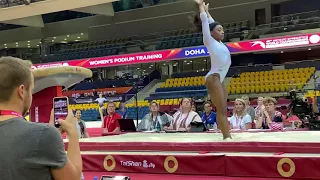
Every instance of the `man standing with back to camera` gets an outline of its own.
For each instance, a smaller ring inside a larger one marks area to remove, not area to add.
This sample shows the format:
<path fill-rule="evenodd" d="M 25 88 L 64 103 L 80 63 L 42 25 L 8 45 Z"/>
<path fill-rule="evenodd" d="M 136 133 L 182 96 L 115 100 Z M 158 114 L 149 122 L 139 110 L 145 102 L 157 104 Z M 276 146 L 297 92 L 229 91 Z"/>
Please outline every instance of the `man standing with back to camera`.
<path fill-rule="evenodd" d="M 34 86 L 34 78 L 31 69 L 30 63 L 17 58 L 9 57 L 0 58 L 0 70 L 1 74 L 0 79 L 0 180 L 17 180 L 21 179 L 26 180 L 80 180 L 82 169 L 82 162 L 80 152 L 77 128 L 76 127 L 76 121 L 71 110 L 66 120 L 59 122 L 63 131 L 67 132 L 69 140 L 68 154 L 65 153 L 63 140 L 59 131 L 54 127 L 47 124 L 40 124 L 28 122 L 22 116 L 27 112 L 31 105 L 32 99 L 32 93 Z"/>

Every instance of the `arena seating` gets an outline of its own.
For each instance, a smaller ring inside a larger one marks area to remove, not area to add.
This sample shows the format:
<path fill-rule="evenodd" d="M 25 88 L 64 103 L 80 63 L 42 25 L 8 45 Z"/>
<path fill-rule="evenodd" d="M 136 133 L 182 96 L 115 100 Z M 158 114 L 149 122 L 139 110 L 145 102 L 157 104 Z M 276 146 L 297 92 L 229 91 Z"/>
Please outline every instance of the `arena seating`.
<path fill-rule="evenodd" d="M 161 84 L 160 88 L 156 89 L 155 93 L 150 94 L 150 97 L 146 98 L 146 100 L 167 99 L 173 99 L 187 97 L 199 97 L 203 98 L 207 93 L 206 88 L 204 85 L 205 80 L 203 76 L 196 76 L 198 77 L 193 77 L 177 78 L 167 79 L 165 83 Z"/>
<path fill-rule="evenodd" d="M 175 99 L 169 99 L 153 100 L 156 102 L 160 105 L 160 111 L 169 113 L 175 110 L 179 107 L 179 104 L 182 99 L 183 98 L 179 98 Z M 138 101 L 138 115 L 139 119 L 142 119 L 148 112 L 149 114 L 149 104 L 148 100 L 143 100 L 145 101 Z M 132 104 L 127 104 L 127 118 L 137 119 L 136 118 L 136 109 L 137 109 L 134 103 Z"/>
<path fill-rule="evenodd" d="M 60 61 L 76 59 L 80 59 L 94 57 L 100 57 L 113 55 L 117 55 L 126 42 L 130 41 L 130 38 L 122 38 L 120 39 L 106 40 L 102 41 L 88 42 L 71 44 L 57 54 L 54 54 L 47 56 L 45 60 L 48 62 L 56 61 Z"/>
<path fill-rule="evenodd" d="M 98 104 L 96 103 L 90 103 L 86 104 L 73 104 L 69 105 L 69 108 L 75 111 L 77 110 L 81 110 L 82 112 L 82 120 L 87 121 L 95 121 L 99 119 L 100 119 L 99 110 Z M 118 108 L 120 104 L 120 102 L 114 102 L 116 103 L 116 107 Z M 104 103 L 104 107 L 107 107 L 107 103 Z"/>
<path fill-rule="evenodd" d="M 302 30 L 309 29 L 319 28 L 320 18 L 320 11 L 318 10 L 316 11 L 306 12 L 304 13 L 292 14 L 275 17 L 272 20 L 273 22 L 269 24 L 265 24 L 257 26 L 256 29 L 257 29 L 259 34 L 270 34 L 281 33 L 285 32 Z"/>
<path fill-rule="evenodd" d="M 10 7 L 15 6 L 26 4 L 24 1 L 26 0 L 0 0 L 0 8 Z M 36 2 L 43 1 L 45 0 L 32 0 L 31 3 Z"/>
<path fill-rule="evenodd" d="M 240 77 L 232 78 L 230 84 L 227 85 L 227 89 L 229 94 L 255 93 L 281 92 L 287 91 L 290 89 L 302 89 L 306 83 L 307 83 L 311 76 L 315 71 L 315 67 L 310 67 L 308 68 L 285 69 L 281 70 L 264 71 L 256 72 L 244 72 L 240 74 Z"/>
<path fill-rule="evenodd" d="M 158 50 L 176 48 L 195 46 L 201 45 L 203 44 L 202 37 L 202 33 L 193 33 L 191 29 L 187 29 L 183 30 L 178 30 L 173 32 L 170 37 L 166 37 L 162 38 L 160 42 L 156 45 L 156 50 Z M 235 38 L 240 38 L 240 40 L 244 39 L 239 37 L 242 35 L 242 31 L 250 29 L 249 28 L 249 21 L 242 21 L 240 22 L 231 23 L 225 24 L 223 25 L 225 29 L 225 40 L 227 43 L 230 39 Z"/>

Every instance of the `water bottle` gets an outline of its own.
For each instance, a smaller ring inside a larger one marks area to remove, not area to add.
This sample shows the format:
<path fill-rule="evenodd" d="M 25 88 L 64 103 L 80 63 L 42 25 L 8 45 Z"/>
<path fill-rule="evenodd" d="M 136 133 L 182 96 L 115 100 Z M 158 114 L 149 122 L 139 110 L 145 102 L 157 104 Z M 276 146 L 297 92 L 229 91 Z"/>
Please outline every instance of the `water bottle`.
<path fill-rule="evenodd" d="M 158 122 L 157 121 L 156 127 L 156 131 L 159 132 L 161 131 L 161 124 Z"/>
<path fill-rule="evenodd" d="M 213 129 L 215 130 L 219 129 L 217 128 L 217 124 L 216 121 L 213 125 Z"/>
<path fill-rule="evenodd" d="M 99 180 L 97 176 L 95 176 L 93 180 Z"/>

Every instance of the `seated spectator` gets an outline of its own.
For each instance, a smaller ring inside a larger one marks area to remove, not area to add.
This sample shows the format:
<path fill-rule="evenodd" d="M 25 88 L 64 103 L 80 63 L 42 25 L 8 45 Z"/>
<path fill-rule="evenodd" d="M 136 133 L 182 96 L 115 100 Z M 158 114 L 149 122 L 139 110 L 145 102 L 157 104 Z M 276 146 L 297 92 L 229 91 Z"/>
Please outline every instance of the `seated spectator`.
<path fill-rule="evenodd" d="M 259 119 L 262 115 L 262 113 L 261 113 L 265 108 L 265 106 L 263 104 L 263 97 L 259 97 L 257 101 L 257 107 L 255 109 L 255 121 Z"/>
<path fill-rule="evenodd" d="M 141 131 L 161 131 L 166 129 L 170 126 L 170 122 L 171 122 L 173 118 L 169 115 L 163 112 L 159 112 L 159 104 L 155 102 L 151 102 L 150 105 L 150 113 L 146 114 L 139 124 L 137 128 Z"/>
<path fill-rule="evenodd" d="M 180 103 L 180 111 L 178 111 L 174 114 L 173 118 L 173 122 L 172 120 L 171 123 L 168 129 L 173 130 L 185 131 L 189 131 L 191 128 L 190 123 L 193 122 L 202 122 L 201 117 L 195 112 L 191 110 L 192 104 L 192 103 L 191 99 L 187 98 L 183 98 L 181 102 Z"/>
<path fill-rule="evenodd" d="M 208 101 L 204 103 L 204 112 L 201 117 L 201 118 L 207 129 L 217 129 L 216 114 L 216 113 L 212 111 L 212 103 L 209 101 Z"/>
<path fill-rule="evenodd" d="M 250 114 L 251 120 L 251 122 L 254 122 L 255 116 L 255 110 L 254 108 L 250 106 L 250 100 L 248 96 L 245 95 L 240 98 L 242 99 L 245 101 L 247 108 L 247 112 L 249 116 Z"/>
<path fill-rule="evenodd" d="M 251 129 L 252 127 L 252 121 L 250 116 L 247 112 L 247 108 L 248 108 L 246 101 L 245 101 L 242 99 L 236 99 L 234 103 L 233 115 L 230 119 L 231 130 L 232 129 L 240 129 L 244 130 Z"/>
<path fill-rule="evenodd" d="M 262 112 L 263 116 L 262 116 L 257 120 L 256 124 L 256 128 L 258 129 L 262 128 L 263 129 L 280 129 L 278 128 L 280 127 L 275 127 L 273 126 L 278 124 L 277 123 L 281 126 L 281 123 L 283 128 L 283 123 L 282 125 L 283 120 L 282 113 L 278 111 L 275 110 L 277 102 L 275 98 L 269 97 L 267 97 L 263 100 L 265 108 Z"/>
<path fill-rule="evenodd" d="M 120 126 L 118 122 L 118 119 L 121 119 L 121 116 L 117 113 L 115 112 L 116 106 L 117 105 L 113 102 L 109 102 L 107 106 L 107 114 L 106 116 L 102 122 L 102 128 L 104 129 L 104 133 L 120 133 Z"/>
<path fill-rule="evenodd" d="M 87 131 L 85 123 L 81 118 L 81 110 L 76 110 L 75 116 L 77 120 L 77 128 L 79 133 L 79 137 L 82 138 L 88 138 L 89 136 L 88 132 Z"/>
<path fill-rule="evenodd" d="M 197 108 L 195 104 L 193 104 L 191 108 L 192 111 L 197 112 Z"/>
<path fill-rule="evenodd" d="M 120 105 L 120 109 L 119 113 L 121 116 L 121 118 L 126 119 L 127 117 L 127 111 L 126 104 L 125 103 L 121 103 Z"/>

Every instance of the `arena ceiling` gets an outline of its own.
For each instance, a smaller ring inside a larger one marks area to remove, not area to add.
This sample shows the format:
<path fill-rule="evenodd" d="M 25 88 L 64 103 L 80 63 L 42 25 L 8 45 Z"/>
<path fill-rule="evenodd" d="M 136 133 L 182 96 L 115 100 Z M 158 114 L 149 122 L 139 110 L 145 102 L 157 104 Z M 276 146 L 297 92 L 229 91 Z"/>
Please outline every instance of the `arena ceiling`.
<path fill-rule="evenodd" d="M 192 28 L 192 24 L 190 23 L 189 16 L 194 14 L 196 9 L 194 1 L 189 0 L 187 1 L 180 1 L 137 9 L 119 12 L 114 13 L 114 16 L 109 16 L 112 14 L 102 14 L 96 13 L 97 15 L 76 19 L 43 24 L 39 23 L 29 23 L 24 25 L 32 24 L 27 27 L 18 28 L 9 30 L 0 31 L 0 44 L 6 44 L 18 42 L 26 42 L 35 39 L 45 39 L 48 37 L 57 37 L 75 34 L 83 33 L 87 34 L 89 40 L 95 40 L 110 39 L 124 37 L 140 37 L 149 34 L 153 34 L 158 38 L 162 37 L 160 32 L 171 31 L 181 29 Z M 210 11 L 217 21 L 228 23 L 244 20 L 249 20 L 254 23 L 255 9 L 266 8 L 267 16 L 271 17 L 271 4 L 283 2 L 289 0 L 208 0 L 211 6 Z M 12 9 L 17 8 L 16 10 L 27 8 L 23 11 L 25 16 L 24 23 L 27 23 L 28 18 L 35 21 L 40 14 L 65 9 L 71 9 L 78 11 L 89 12 L 88 8 L 84 6 L 91 5 L 88 7 L 100 7 L 109 4 L 112 9 L 110 0 L 45 0 L 49 1 L 60 3 L 68 1 L 67 5 L 60 9 L 50 8 L 43 5 L 42 11 L 30 13 L 33 4 L 21 7 L 12 7 Z M 14 23 L 19 24 L 20 20 L 23 16 L 9 11 L 11 8 L 0 11 L 0 21 L 8 23 Z M 43 1 L 35 5 L 33 11 L 38 11 L 35 9 L 41 9 Z M 267 23 L 271 21 L 271 19 L 267 19 Z M 5 12 L 12 14 L 9 16 Z M 79 4 L 76 6 L 72 5 Z M 19 18 L 14 20 L 14 18 Z"/>
<path fill-rule="evenodd" d="M 113 16 L 114 14 L 113 8 L 111 3 L 116 0 L 46 0 L 32 3 L 28 5 L 23 5 L 13 6 L 5 8 L 1 8 L 0 13 L 0 22 L 2 23 L 19 25 L 35 27 L 44 27 L 44 23 L 41 15 L 60 11 L 69 10 L 94 14 Z"/>

